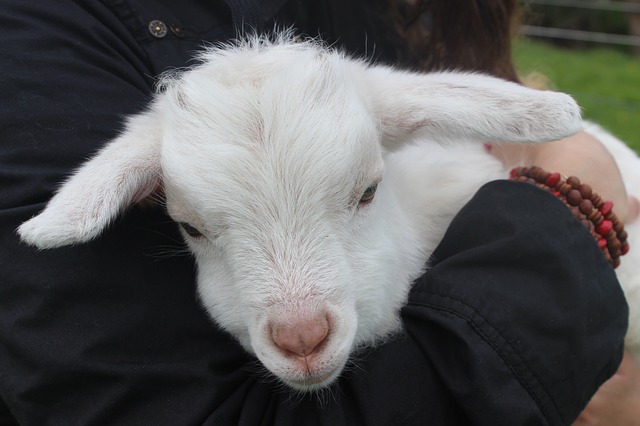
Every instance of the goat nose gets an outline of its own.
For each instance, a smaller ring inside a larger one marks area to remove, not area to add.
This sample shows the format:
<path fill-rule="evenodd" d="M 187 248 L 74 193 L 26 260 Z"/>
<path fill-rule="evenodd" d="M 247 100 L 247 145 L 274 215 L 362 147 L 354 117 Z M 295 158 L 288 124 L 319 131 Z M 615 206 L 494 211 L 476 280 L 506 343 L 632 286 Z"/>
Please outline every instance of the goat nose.
<path fill-rule="evenodd" d="M 311 354 L 327 337 L 329 333 L 329 324 L 326 316 L 320 316 L 315 318 L 299 320 L 289 324 L 278 324 L 272 325 L 272 339 L 277 346 L 286 352 L 292 353 L 300 357 L 305 357 Z"/>

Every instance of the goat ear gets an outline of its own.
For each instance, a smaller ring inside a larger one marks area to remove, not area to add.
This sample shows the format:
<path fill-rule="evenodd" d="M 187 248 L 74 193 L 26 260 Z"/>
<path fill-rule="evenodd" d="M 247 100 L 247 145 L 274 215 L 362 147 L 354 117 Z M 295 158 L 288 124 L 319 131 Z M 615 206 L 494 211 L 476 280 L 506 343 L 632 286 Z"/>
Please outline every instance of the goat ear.
<path fill-rule="evenodd" d="M 384 146 L 393 150 L 412 137 L 424 137 L 442 141 L 462 138 L 480 141 L 528 143 L 556 140 L 569 136 L 582 128 L 580 108 L 570 96 L 555 92 L 533 90 L 520 85 L 484 75 L 448 72 L 425 74 L 418 74 L 395 71 L 384 67 L 372 67 L 367 72 L 368 83 L 372 91 L 374 109 L 380 122 Z"/>
<path fill-rule="evenodd" d="M 123 134 L 108 144 L 93 158 L 84 164 L 60 189 L 41 213 L 20 226 L 17 231 L 22 240 L 41 249 L 58 247 L 88 241 L 95 237 L 126 207 L 150 195 L 160 184 L 159 140 L 160 137 L 156 114 L 150 111 L 131 118 Z"/>

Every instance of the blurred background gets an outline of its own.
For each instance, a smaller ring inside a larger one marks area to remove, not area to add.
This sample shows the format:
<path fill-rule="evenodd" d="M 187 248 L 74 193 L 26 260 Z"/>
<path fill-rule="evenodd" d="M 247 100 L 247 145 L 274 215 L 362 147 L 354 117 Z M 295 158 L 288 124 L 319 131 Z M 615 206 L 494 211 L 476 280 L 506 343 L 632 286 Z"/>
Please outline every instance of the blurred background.
<path fill-rule="evenodd" d="M 529 85 L 563 91 L 574 96 L 582 107 L 585 117 L 600 124 L 640 153 L 640 0 L 615 1 L 611 0 L 521 0 L 521 7 L 524 19 L 520 31 L 521 35 L 514 45 L 514 55 L 520 75 Z"/>

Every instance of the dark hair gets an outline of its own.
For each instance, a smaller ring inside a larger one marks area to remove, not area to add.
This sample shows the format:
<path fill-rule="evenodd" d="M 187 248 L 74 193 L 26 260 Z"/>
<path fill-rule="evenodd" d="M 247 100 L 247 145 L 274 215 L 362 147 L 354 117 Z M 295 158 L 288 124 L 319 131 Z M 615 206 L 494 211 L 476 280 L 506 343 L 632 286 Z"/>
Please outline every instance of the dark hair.
<path fill-rule="evenodd" d="M 393 22 L 394 29 L 401 41 L 398 51 L 398 65 L 425 70 L 457 69 L 486 72 L 513 81 L 519 81 L 511 57 L 511 39 L 519 22 L 519 15 L 517 0 L 382 0 L 386 5 L 386 9 Z"/>

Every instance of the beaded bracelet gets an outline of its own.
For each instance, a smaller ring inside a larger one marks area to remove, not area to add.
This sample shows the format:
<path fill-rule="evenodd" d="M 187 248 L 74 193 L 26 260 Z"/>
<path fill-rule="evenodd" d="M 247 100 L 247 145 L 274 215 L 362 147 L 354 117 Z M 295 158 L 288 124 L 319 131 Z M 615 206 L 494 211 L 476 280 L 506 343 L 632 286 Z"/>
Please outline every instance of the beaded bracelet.
<path fill-rule="evenodd" d="M 550 173 L 535 165 L 534 167 L 518 167 L 511 170 L 510 180 L 531 183 L 550 192 L 561 200 L 569 207 L 573 214 L 590 232 L 603 252 L 608 262 L 615 268 L 620 264 L 620 256 L 625 255 L 629 249 L 626 232 L 623 225 L 612 211 L 614 204 L 610 201 L 605 201 L 586 184 L 582 184 L 577 177 L 572 176 L 564 180 L 559 173 Z"/>

